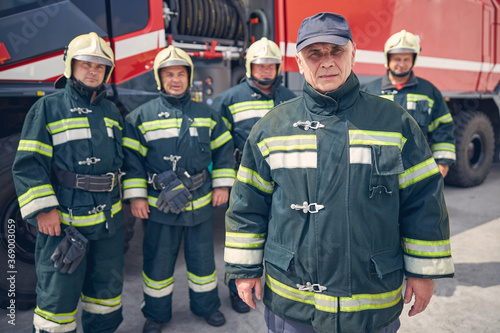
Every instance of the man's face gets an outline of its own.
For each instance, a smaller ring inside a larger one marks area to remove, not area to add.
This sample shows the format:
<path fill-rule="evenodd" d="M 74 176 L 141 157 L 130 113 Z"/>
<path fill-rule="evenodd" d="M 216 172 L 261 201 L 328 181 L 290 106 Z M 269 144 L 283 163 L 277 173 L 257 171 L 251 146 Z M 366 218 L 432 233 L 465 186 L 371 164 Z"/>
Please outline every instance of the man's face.
<path fill-rule="evenodd" d="M 181 65 L 165 67 L 160 70 L 160 76 L 163 87 L 166 93 L 173 95 L 181 95 L 186 91 L 188 87 L 189 77 L 188 72 L 186 67 Z"/>
<path fill-rule="evenodd" d="M 252 63 L 251 66 L 252 76 L 259 80 L 266 79 L 274 79 L 277 73 L 277 65 L 273 63 L 263 64 L 258 64 Z"/>
<path fill-rule="evenodd" d="M 96 88 L 103 83 L 106 72 L 106 65 L 87 61 L 76 60 L 73 60 L 73 65 L 72 72 L 75 79 L 80 81 L 87 86 L 92 88 Z"/>
<path fill-rule="evenodd" d="M 389 54 L 389 61 L 388 65 L 390 70 L 395 73 L 405 73 L 409 71 L 413 65 L 414 58 L 414 54 L 412 53 L 398 53 L 394 54 Z"/>
<path fill-rule="evenodd" d="M 313 88 L 322 93 L 324 93 L 338 89 L 348 78 L 354 65 L 355 53 L 355 46 L 350 42 L 344 46 L 342 46 L 326 43 L 316 43 L 308 46 L 301 50 L 296 56 L 296 60 L 298 64 L 300 73 L 304 75 L 305 79 Z"/>

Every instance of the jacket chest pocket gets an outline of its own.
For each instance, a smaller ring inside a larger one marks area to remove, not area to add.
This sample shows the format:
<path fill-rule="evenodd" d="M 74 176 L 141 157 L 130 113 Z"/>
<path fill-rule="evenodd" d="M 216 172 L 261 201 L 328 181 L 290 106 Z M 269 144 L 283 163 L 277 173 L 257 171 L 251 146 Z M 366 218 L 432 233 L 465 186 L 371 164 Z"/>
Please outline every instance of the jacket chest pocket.
<path fill-rule="evenodd" d="M 395 146 L 371 146 L 372 158 L 372 169 L 369 188 L 370 194 L 370 198 L 378 197 L 391 196 L 393 192 L 399 190 L 399 180 L 398 175 L 404 173 L 404 168 L 399 147 Z"/>
<path fill-rule="evenodd" d="M 206 127 L 192 127 L 190 128 L 191 134 L 191 136 L 197 136 L 198 148 L 202 155 L 203 154 L 209 154 L 211 153 L 210 144 L 210 129 Z"/>
<path fill-rule="evenodd" d="M 417 122 L 425 135 L 427 133 L 429 124 L 431 123 L 431 107 L 429 101 L 425 100 L 415 100 L 411 101 L 407 101 L 407 110 Z"/>

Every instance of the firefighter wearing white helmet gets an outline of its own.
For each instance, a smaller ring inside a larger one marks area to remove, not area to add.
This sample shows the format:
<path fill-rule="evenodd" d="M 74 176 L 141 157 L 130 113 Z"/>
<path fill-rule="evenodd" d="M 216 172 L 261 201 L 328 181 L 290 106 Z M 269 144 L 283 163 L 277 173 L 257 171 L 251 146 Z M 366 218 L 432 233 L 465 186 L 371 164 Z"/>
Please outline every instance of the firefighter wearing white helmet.
<path fill-rule="evenodd" d="M 174 268 L 181 240 L 184 238 L 191 311 L 197 316 L 204 317 L 207 323 L 213 326 L 222 326 L 225 322 L 224 315 L 218 310 L 221 304 L 218 294 L 213 245 L 213 208 L 227 202 L 230 188 L 235 178 L 234 164 L 232 154 L 234 149 L 231 136 L 218 113 L 205 104 L 193 101 L 189 92 L 193 77 L 193 64 L 188 54 L 179 48 L 170 46 L 156 55 L 153 68 L 160 96 L 140 106 L 126 117 L 124 142 L 125 152 L 124 200 L 131 203 L 132 215 L 147 220 L 144 233 L 143 252 L 143 282 L 144 304 L 142 311 L 146 319 L 142 332 L 161 332 L 161 325 L 171 320 Z M 208 172 L 208 167 L 212 163 L 212 173 Z"/>
<path fill-rule="evenodd" d="M 436 87 L 428 81 L 414 75 L 413 69 L 421 50 L 419 38 L 406 30 L 401 30 L 390 37 L 385 43 L 384 50 L 387 71 L 385 76 L 367 84 L 364 89 L 368 92 L 387 98 L 396 102 L 406 109 L 418 123 L 421 129 L 427 138 L 436 161 L 443 177 L 447 175 L 450 166 L 455 164 L 456 157 L 455 150 L 454 125 L 452 117 L 442 95 Z"/>
<path fill-rule="evenodd" d="M 237 169 L 240 161 L 244 145 L 254 124 L 275 106 L 295 97 L 293 92 L 281 84 L 282 79 L 280 75 L 282 59 L 279 47 L 272 41 L 264 37 L 251 45 L 247 51 L 245 64 L 246 72 L 246 77 L 244 81 L 220 94 L 214 100 L 213 107 L 220 112 L 234 139 L 235 150 L 234 155 Z M 242 301 L 238 295 L 234 280 L 228 282 L 230 293 L 231 304 L 234 310 L 240 313 L 248 312 L 251 308 Z"/>
<path fill-rule="evenodd" d="M 122 118 L 116 106 L 106 98 L 104 82 L 108 80 L 114 65 L 113 53 L 105 41 L 92 32 L 76 37 L 69 45 L 66 52 L 64 77 L 57 82 L 65 88 L 41 98 L 32 107 L 26 117 L 13 167 L 13 173 L 21 214 L 26 220 L 37 228 L 35 263 L 37 274 L 37 303 L 33 324 L 35 332 L 77 332 L 75 317 L 79 300 L 82 306 L 82 324 L 84 332 L 96 332 L 105 327 L 109 333 L 115 331 L 122 320 L 122 307 L 121 296 L 123 281 L 123 214 L 118 183 L 119 171 L 122 165 Z"/>

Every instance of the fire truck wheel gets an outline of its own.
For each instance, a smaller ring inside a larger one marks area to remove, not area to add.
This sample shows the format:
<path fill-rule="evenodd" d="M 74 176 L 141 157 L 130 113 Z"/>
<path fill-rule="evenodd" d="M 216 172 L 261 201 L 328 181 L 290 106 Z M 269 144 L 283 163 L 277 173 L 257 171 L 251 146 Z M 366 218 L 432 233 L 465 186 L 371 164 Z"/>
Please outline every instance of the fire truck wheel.
<path fill-rule="evenodd" d="M 36 297 L 35 288 L 37 279 L 36 278 L 34 263 L 34 254 L 36 234 L 35 228 L 22 219 L 20 212 L 12 178 L 11 166 L 15 156 L 19 140 L 19 133 L 5 138 L 0 139 L 0 147 L 2 147 L 0 155 L 0 184 L 2 184 L 0 191 L 0 216 L 1 220 L 0 233 L 0 261 L 5 268 L 0 275 L 0 306 L 4 309 L 14 303 L 17 309 L 28 309 L 34 306 Z"/>
<path fill-rule="evenodd" d="M 475 111 L 463 111 L 454 116 L 456 147 L 456 164 L 450 168 L 449 172 L 445 179 L 446 184 L 461 187 L 470 187 L 478 185 L 484 181 L 488 174 L 492 164 L 494 152 L 494 134 L 492 125 L 489 119 L 484 113 Z"/>

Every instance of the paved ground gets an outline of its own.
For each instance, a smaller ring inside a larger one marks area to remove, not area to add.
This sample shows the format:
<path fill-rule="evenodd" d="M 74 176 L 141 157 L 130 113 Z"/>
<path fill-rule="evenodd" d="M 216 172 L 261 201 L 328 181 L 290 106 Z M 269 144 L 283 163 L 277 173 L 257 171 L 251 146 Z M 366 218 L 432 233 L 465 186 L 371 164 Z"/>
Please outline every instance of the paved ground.
<path fill-rule="evenodd" d="M 435 294 L 427 310 L 416 317 L 408 318 L 408 307 L 403 311 L 401 333 L 420 333 L 424 332 L 441 333 L 498 332 L 500 325 L 500 243 L 498 239 L 500 232 L 500 164 L 496 164 L 485 183 L 475 188 L 465 189 L 446 187 L 445 194 L 450 215 L 452 236 L 452 249 L 456 270 L 456 278 L 436 281 Z M 183 253 L 179 255 L 175 274 L 174 305 L 173 320 L 163 327 L 163 332 L 204 332 L 208 333 L 223 332 L 253 333 L 266 332 L 263 320 L 263 304 L 259 302 L 256 309 L 247 314 L 237 314 L 230 307 L 227 288 L 223 285 L 223 243 L 224 233 L 221 210 L 217 212 L 215 227 L 215 246 L 219 284 L 219 293 L 222 303 L 221 311 L 226 315 L 227 324 L 220 328 L 213 328 L 207 325 L 204 320 L 193 315 L 189 312 L 188 291 Z M 143 321 L 140 306 L 142 300 L 141 279 L 141 225 L 137 224 L 135 229 L 136 233 L 126 256 L 126 276 L 123 297 L 125 319 L 117 332 L 121 333 L 130 333 L 141 332 Z M 31 331 L 32 311 L 16 311 L 16 326 L 9 325 L 6 310 L 0 309 L 0 332 L 11 332 L 22 333 Z"/>

